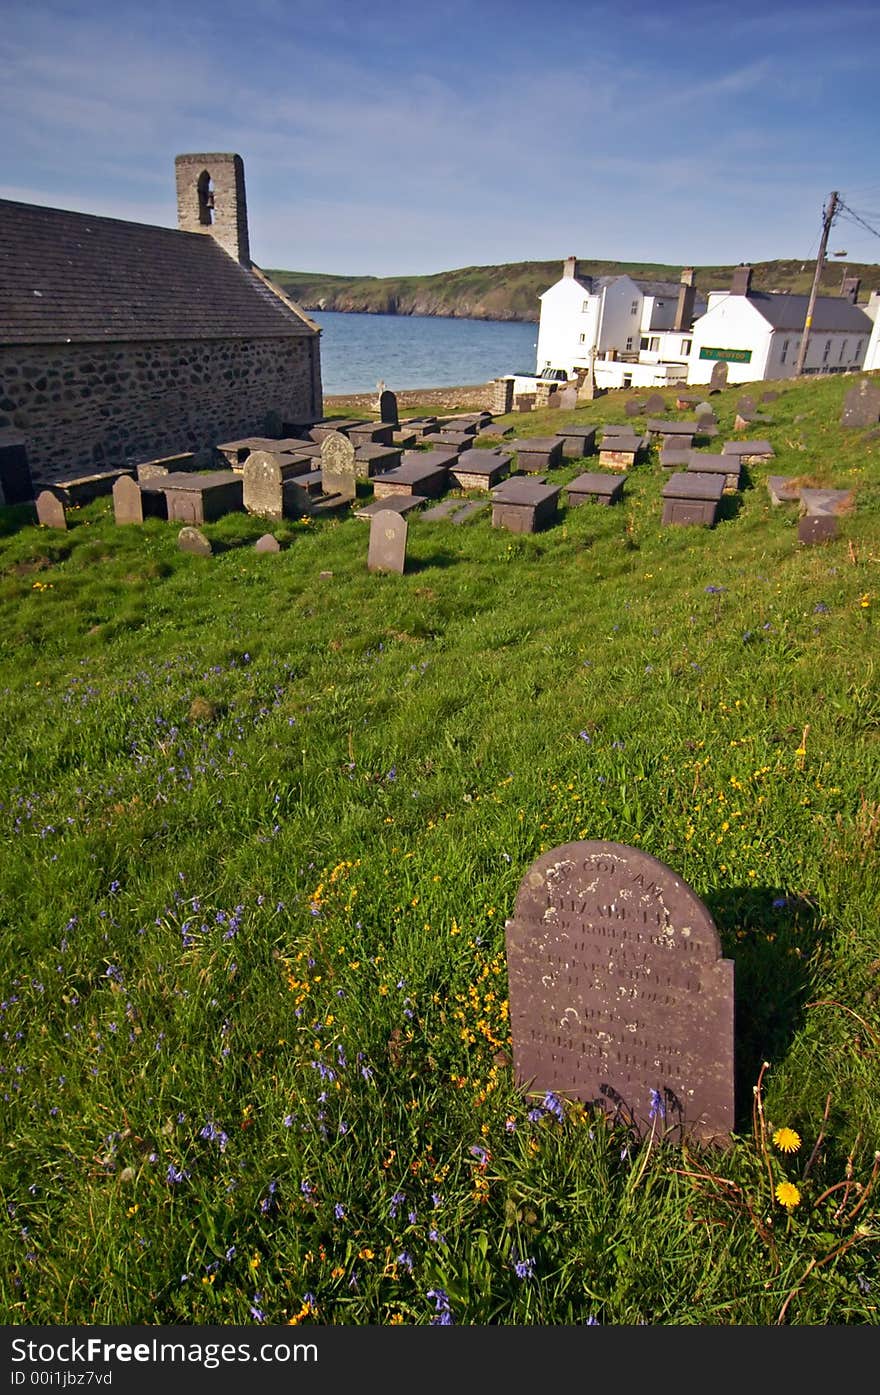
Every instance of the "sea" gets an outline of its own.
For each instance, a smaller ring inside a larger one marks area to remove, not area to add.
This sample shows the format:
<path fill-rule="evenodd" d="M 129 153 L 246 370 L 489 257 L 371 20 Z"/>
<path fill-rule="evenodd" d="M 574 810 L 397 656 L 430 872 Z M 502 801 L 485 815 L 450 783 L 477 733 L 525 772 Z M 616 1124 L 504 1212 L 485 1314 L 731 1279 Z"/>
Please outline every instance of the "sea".
<path fill-rule="evenodd" d="M 534 373 L 538 323 L 497 321 L 456 318 L 311 311 L 307 313 L 322 328 L 321 355 L 323 392 L 327 396 L 372 392 L 381 380 L 394 392 L 417 388 L 477 385 L 510 373 Z"/>

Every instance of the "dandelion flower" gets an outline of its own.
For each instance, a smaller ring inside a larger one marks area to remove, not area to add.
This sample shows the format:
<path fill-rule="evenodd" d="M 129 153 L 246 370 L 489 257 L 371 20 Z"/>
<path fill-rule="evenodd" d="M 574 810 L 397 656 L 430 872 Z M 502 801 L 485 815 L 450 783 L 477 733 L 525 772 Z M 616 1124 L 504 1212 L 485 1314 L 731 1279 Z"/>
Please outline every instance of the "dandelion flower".
<path fill-rule="evenodd" d="M 785 1153 L 792 1153 L 797 1152 L 801 1145 L 801 1138 L 796 1131 L 788 1127 L 783 1127 L 776 1130 L 772 1136 L 774 1145 Z"/>
<path fill-rule="evenodd" d="M 789 1181 L 782 1181 L 776 1187 L 775 1192 L 776 1200 L 784 1207 L 790 1211 L 800 1204 L 801 1196 L 797 1187 Z"/>

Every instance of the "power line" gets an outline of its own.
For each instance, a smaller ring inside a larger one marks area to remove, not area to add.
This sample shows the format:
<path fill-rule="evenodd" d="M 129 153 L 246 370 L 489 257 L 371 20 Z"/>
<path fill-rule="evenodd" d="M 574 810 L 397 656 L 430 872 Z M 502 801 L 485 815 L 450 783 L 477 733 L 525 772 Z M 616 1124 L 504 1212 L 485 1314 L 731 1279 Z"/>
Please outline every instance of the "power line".
<path fill-rule="evenodd" d="M 849 218 L 862 226 L 874 235 L 880 238 L 880 231 L 874 228 L 861 217 L 840 200 L 837 205 L 841 216 L 849 215 Z"/>

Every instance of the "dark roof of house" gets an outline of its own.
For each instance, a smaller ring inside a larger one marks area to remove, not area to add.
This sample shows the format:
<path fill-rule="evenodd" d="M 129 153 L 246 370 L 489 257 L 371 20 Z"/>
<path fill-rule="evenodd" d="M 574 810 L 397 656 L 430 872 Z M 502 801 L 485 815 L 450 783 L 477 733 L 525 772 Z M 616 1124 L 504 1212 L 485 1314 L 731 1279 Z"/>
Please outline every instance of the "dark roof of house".
<path fill-rule="evenodd" d="M 266 282 L 224 252 L 211 236 L 56 209 L 0 200 L 0 343 L 59 343 L 309 336 L 319 332 L 312 322 Z"/>
<path fill-rule="evenodd" d="M 815 302 L 811 331 L 847 331 L 859 334 L 872 332 L 873 324 L 864 311 L 843 297 L 818 296 Z M 805 295 L 778 293 L 750 292 L 747 299 L 773 328 L 779 330 L 803 331 L 809 298 Z"/>

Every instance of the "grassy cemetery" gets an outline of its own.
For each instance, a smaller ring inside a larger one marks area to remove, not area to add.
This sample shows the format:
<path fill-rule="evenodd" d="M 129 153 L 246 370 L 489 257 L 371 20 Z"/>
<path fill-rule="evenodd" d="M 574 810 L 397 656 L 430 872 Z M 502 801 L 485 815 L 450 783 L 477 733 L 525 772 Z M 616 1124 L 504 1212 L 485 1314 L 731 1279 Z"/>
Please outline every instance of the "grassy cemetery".
<path fill-rule="evenodd" d="M 601 461 L 562 454 L 535 468 L 561 495 L 538 532 L 504 525 L 516 491 L 495 522 L 475 459 L 446 497 L 486 503 L 484 509 L 407 514 L 404 571 L 368 569 L 369 521 L 348 508 L 267 520 L 240 510 L 203 523 L 211 556 L 178 548 L 179 521 L 117 525 L 109 496 L 66 510 L 66 527 L 37 526 L 30 504 L 0 508 L 0 924 L 0 1198 L 3 1218 L 0 1287 L 7 1322 L 19 1324 L 876 1325 L 880 1308 L 880 701 L 877 684 L 880 565 L 880 441 L 877 429 L 841 426 L 844 397 L 859 376 L 798 379 L 742 425 L 741 388 L 713 393 L 714 526 L 674 526 L 659 434 L 614 462 L 647 419 L 624 410 L 632 392 L 498 419 L 511 433 L 472 451 L 607 425 L 613 497 L 564 490 Z M 505 934 L 522 881 L 542 853 L 581 840 L 606 840 L 650 853 L 681 877 L 708 908 L 735 976 L 735 1126 L 727 1147 L 675 1137 L 658 1098 L 647 1135 L 625 1115 L 516 1083 Z M 835 523 L 804 527 L 797 496 L 774 503 L 769 478 L 851 494 Z M 722 442 L 765 437 L 775 455 L 725 473 Z M 666 390 L 668 423 L 691 419 Z M 362 504 L 380 475 L 356 480 Z M 255 550 L 270 528 L 281 551 Z"/>

